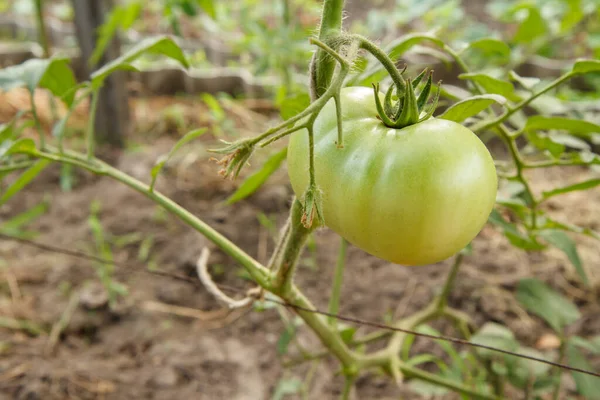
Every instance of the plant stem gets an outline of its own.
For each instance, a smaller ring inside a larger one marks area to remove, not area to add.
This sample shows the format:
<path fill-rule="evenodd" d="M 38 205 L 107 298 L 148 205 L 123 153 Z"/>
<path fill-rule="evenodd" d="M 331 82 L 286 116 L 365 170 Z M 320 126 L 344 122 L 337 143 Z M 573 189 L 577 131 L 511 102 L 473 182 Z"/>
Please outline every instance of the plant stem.
<path fill-rule="evenodd" d="M 444 387 L 466 396 L 470 399 L 493 400 L 506 400 L 502 397 L 481 393 L 465 385 L 454 380 L 452 380 L 424 371 L 420 369 L 408 366 L 404 364 L 400 364 L 399 368 L 406 377 L 416 378 L 435 385 Z"/>
<path fill-rule="evenodd" d="M 36 18 L 38 33 L 40 44 L 43 50 L 43 58 L 50 58 L 50 46 L 47 34 L 46 24 L 45 23 L 43 9 L 43 0 L 35 0 L 35 4 Z"/>
<path fill-rule="evenodd" d="M 344 238 L 340 238 L 340 244 L 337 262 L 335 270 L 328 310 L 329 314 L 338 314 L 339 309 L 341 290 L 346 261 L 346 252 L 348 244 Z M 332 327 L 336 328 L 337 320 L 336 318 L 330 317 L 329 322 Z"/>
<path fill-rule="evenodd" d="M 319 338 L 324 346 L 334 355 L 335 355 L 342 364 L 347 373 L 354 373 L 357 369 L 357 358 L 343 341 L 337 332 L 333 330 L 324 316 L 307 310 L 307 309 L 314 310 L 315 308 L 310 302 L 299 290 L 295 285 L 292 285 L 289 294 L 285 296 L 285 300 L 292 305 L 299 306 L 295 310 L 304 321 L 314 332 Z"/>
<path fill-rule="evenodd" d="M 296 268 L 301 251 L 310 233 L 313 229 L 306 228 L 302 223 L 303 208 L 301 203 L 295 198 L 290 213 L 291 221 L 288 235 L 285 239 L 286 241 L 283 249 L 280 263 L 272 282 L 272 289 L 277 294 L 285 298 L 287 293 L 289 293 L 292 289 L 293 276 Z"/>
<path fill-rule="evenodd" d="M 70 152 L 66 155 L 36 151 L 31 155 L 41 158 L 63 163 L 75 165 L 100 175 L 106 175 L 126 185 L 157 203 L 206 237 L 243 266 L 257 283 L 261 286 L 267 288 L 269 287 L 269 271 L 263 266 L 225 237 L 203 221 L 166 196 L 157 191 L 150 192 L 148 185 L 99 160 L 95 159 L 92 165 L 86 157 Z"/>
<path fill-rule="evenodd" d="M 6 165 L 0 165 L 0 174 L 5 174 L 13 172 L 19 170 L 23 169 L 28 168 L 35 164 L 35 162 L 29 161 L 22 161 L 24 162 L 20 162 Z"/>
<path fill-rule="evenodd" d="M 34 121 L 40 140 L 40 148 L 43 149 L 45 148 L 45 135 L 42 128 L 37 111 L 37 107 L 35 102 L 34 91 L 29 91 L 30 97 L 31 106 L 31 110 Z"/>
<path fill-rule="evenodd" d="M 342 400 L 348 400 L 350 399 L 350 395 L 354 384 L 354 377 L 350 376 L 346 376 L 344 384 L 343 391 L 340 398 Z"/>
<path fill-rule="evenodd" d="M 330 38 L 341 34 L 342 28 L 342 19 L 344 0 L 324 0 L 319 31 L 319 39 L 326 44 Z M 314 68 L 316 72 L 315 79 L 315 91 L 317 98 L 322 96 L 331 84 L 335 67 L 335 61 L 329 57 L 327 53 L 321 49 L 318 49 L 316 55 Z"/>
<path fill-rule="evenodd" d="M 463 259 L 463 254 L 459 253 L 456 257 L 454 262 L 449 273 L 448 274 L 443 286 L 442 290 L 438 296 L 435 301 L 436 307 L 438 311 L 443 312 L 447 306 L 447 300 L 450 292 L 456 279 L 456 277 Z"/>
<path fill-rule="evenodd" d="M 564 74 L 547 85 L 543 88 L 537 91 L 527 98 L 518 103 L 512 108 L 506 111 L 502 114 L 491 120 L 485 121 L 473 127 L 472 131 L 476 133 L 485 130 L 502 123 L 515 113 L 531 103 L 533 101 L 540 96 L 574 76 L 573 72 L 569 72 Z"/>
<path fill-rule="evenodd" d="M 562 373 L 562 369 L 557 367 L 555 370 L 555 375 L 557 378 L 557 382 L 553 392 L 552 400 L 559 400 L 562 386 L 562 378 L 561 380 Z M 564 361 L 567 345 L 567 341 L 562 332 L 560 336 L 560 341 L 559 354 L 557 362 L 561 363 Z"/>
<path fill-rule="evenodd" d="M 95 89 L 92 93 L 91 103 L 90 106 L 88 123 L 86 136 L 87 152 L 87 156 L 88 160 L 92 159 L 94 155 L 95 136 L 94 132 L 95 128 L 95 119 L 98 102 L 99 96 L 99 89 Z"/>
<path fill-rule="evenodd" d="M 353 35 L 354 38 L 359 41 L 360 47 L 373 55 L 384 67 L 392 79 L 397 89 L 397 93 L 403 93 L 406 87 L 406 83 L 401 73 L 389 56 L 376 45 L 365 37 L 358 35 Z"/>

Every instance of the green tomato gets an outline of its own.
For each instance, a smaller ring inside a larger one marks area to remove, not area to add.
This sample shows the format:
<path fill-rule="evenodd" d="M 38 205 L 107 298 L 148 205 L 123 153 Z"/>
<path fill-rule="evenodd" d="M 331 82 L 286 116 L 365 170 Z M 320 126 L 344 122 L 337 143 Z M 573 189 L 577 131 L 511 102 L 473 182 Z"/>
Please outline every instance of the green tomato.
<path fill-rule="evenodd" d="M 458 123 L 434 118 L 400 129 L 393 129 L 384 125 L 378 117 L 372 89 L 364 87 L 351 87 L 342 90 L 341 97 L 343 128 L 343 148 L 337 148 L 337 130 L 335 104 L 330 100 L 314 122 L 314 155 L 316 184 L 321 191 L 324 224 L 356 246 L 373 255 L 391 262 L 404 265 L 423 265 L 441 261 L 460 251 L 481 231 L 494 205 L 497 191 L 497 178 L 493 159 L 485 146 L 473 132 Z M 307 130 L 300 130 L 291 135 L 288 150 L 288 173 L 295 195 L 302 200 L 309 183 L 309 155 Z"/>

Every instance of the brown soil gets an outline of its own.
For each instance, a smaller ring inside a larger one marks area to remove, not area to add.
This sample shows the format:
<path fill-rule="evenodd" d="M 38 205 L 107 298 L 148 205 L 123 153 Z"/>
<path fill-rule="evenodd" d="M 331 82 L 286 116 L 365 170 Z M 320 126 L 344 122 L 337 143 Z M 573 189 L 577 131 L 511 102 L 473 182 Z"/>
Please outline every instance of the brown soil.
<path fill-rule="evenodd" d="M 100 202 L 102 227 L 112 240 L 116 267 L 115 280 L 125 285 L 130 292 L 111 309 L 107 306 L 92 262 L 4 240 L 0 241 L 0 259 L 5 267 L 0 284 L 0 315 L 31 321 L 47 329 L 60 320 L 74 292 L 82 297 L 59 341 L 51 347 L 48 334 L 32 335 L 18 329 L 0 329 L 0 399 L 219 399 L 251 400 L 270 399 L 280 380 L 292 378 L 304 379 L 312 364 L 283 369 L 276 343 L 284 327 L 275 309 L 244 314 L 238 319 L 205 319 L 220 305 L 205 291 L 187 283 L 152 274 L 145 269 L 150 264 L 168 272 L 194 276 L 194 264 L 204 245 L 212 250 L 210 262 L 217 283 L 244 290 L 251 287 L 240 267 L 191 229 L 163 213 L 148 199 L 110 180 L 77 173 L 78 183 L 72 192 L 61 192 L 58 186 L 59 168 L 51 168 L 0 211 L 2 221 L 48 198 L 50 210 L 29 228 L 41 232 L 35 240 L 64 248 L 94 253 L 95 249 L 88 222 L 91 201 Z M 465 261 L 450 299 L 452 305 L 470 314 L 479 325 L 491 320 L 509 326 L 525 344 L 532 345 L 551 330 L 536 318 L 526 315 L 511 295 L 518 281 L 527 276 L 539 277 L 578 302 L 583 316 L 572 330 L 583 336 L 600 334 L 600 313 L 595 290 L 583 290 L 566 256 L 556 249 L 530 254 L 512 248 L 497 230 L 488 225 L 474 242 L 473 253 Z M 261 212 L 281 226 L 288 209 L 291 192 L 283 169 L 259 193 L 231 207 L 221 204 L 239 183 L 221 180 L 204 149 L 215 137 L 206 137 L 180 154 L 159 182 L 159 189 L 232 240 L 257 259 L 265 263 L 273 244 L 271 232 L 256 217 Z M 392 265 L 351 247 L 349 254 L 340 313 L 379 322 L 385 313 L 395 312 L 397 316 L 407 315 L 424 306 L 439 287 L 451 261 L 426 267 L 410 268 Z M 313 253 L 306 251 L 297 278 L 298 284 L 320 309 L 326 307 L 339 238 L 327 229 L 317 232 L 316 268 L 312 266 Z M 546 205 L 556 218 L 600 230 L 600 189 L 560 197 Z M 146 144 L 122 155 L 117 166 L 136 177 L 146 180 L 156 158 L 168 150 L 176 138 L 164 134 L 165 126 L 157 124 L 163 133 L 143 138 Z M 355 399 L 419 399 L 405 384 L 398 388 L 386 378 L 374 374 L 357 380 Z M 337 399 L 342 385 L 335 360 L 328 359 L 314 366 L 313 379 L 305 399 Z M 535 191 L 589 178 L 594 173 L 580 168 L 536 171 L 531 176 Z M 597 242 L 577 236 L 580 254 L 596 289 L 600 281 L 600 255 Z M 197 310 L 200 319 L 183 317 L 156 309 L 157 303 Z M 148 262 L 139 261 L 138 255 L 143 238 L 154 237 Z M 298 338 L 308 348 L 319 349 L 318 340 L 304 328 Z M 433 348 L 430 341 L 418 341 L 417 351 Z M 126 235 L 136 234 L 128 244 L 114 245 Z M 138 121 L 150 118 L 158 113 L 137 114 Z M 300 399 L 295 394 L 284 399 Z M 261 154 L 252 165 L 259 165 Z"/>

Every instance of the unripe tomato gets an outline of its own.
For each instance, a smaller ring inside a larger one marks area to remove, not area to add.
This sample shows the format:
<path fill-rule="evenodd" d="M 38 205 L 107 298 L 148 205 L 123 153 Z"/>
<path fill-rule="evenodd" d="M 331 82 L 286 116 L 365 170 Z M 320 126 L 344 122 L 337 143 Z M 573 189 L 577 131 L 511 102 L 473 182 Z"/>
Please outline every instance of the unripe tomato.
<path fill-rule="evenodd" d="M 464 248 L 482 229 L 494 205 L 497 191 L 497 177 L 493 160 L 488 150 L 474 133 L 460 124 L 446 120 L 433 118 L 401 129 L 393 129 L 384 125 L 378 117 L 372 89 L 363 86 L 342 89 L 341 98 L 343 118 L 343 148 L 337 148 L 337 130 L 335 105 L 331 100 L 319 114 L 314 125 L 316 183 L 322 192 L 322 204 L 324 224 L 356 246 L 371 254 L 394 263 L 406 265 L 430 264 L 446 259 Z M 309 155 L 307 130 L 300 130 L 291 135 L 288 150 L 288 173 L 295 194 L 301 201 L 309 183 Z"/>

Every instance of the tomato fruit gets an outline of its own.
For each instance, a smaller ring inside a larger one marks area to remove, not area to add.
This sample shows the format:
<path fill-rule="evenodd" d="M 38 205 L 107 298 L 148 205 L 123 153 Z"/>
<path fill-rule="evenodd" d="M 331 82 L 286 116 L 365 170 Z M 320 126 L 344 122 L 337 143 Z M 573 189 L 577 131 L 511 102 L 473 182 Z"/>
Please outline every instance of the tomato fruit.
<path fill-rule="evenodd" d="M 337 130 L 335 105 L 331 99 L 321 112 L 314 123 L 315 180 L 321 192 L 324 223 L 351 243 L 369 253 L 391 262 L 404 265 L 423 265 L 441 261 L 460 251 L 477 235 L 484 225 L 494 205 L 497 191 L 497 177 L 493 160 L 488 150 L 475 134 L 467 128 L 452 121 L 433 118 L 399 129 L 388 128 L 379 120 L 372 89 L 364 87 L 352 87 L 342 89 L 341 96 L 343 131 L 343 148 L 337 148 Z M 301 201 L 309 183 L 309 162 L 308 135 L 305 129 L 292 133 L 288 147 L 288 173 L 295 194 Z"/>

